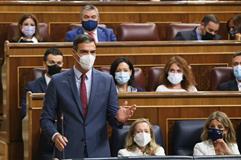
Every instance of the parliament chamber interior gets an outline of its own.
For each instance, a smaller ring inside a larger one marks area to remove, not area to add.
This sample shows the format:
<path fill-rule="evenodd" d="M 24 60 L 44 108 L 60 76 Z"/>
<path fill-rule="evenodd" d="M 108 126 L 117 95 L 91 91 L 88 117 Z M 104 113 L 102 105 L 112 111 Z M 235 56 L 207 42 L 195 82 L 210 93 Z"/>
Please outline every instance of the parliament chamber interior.
<path fill-rule="evenodd" d="M 67 42 L 65 38 L 67 32 L 82 27 L 80 15 L 81 8 L 88 4 L 96 6 L 99 11 L 99 26 L 106 28 L 111 28 L 116 36 L 116 41 L 104 42 L 100 41 L 96 43 L 96 59 L 93 67 L 103 72 L 109 72 L 111 63 L 118 57 L 126 57 L 133 63 L 135 70 L 135 86 L 143 89 L 145 92 L 118 93 L 118 103 L 122 104 L 127 100 L 129 104 L 136 104 L 136 110 L 133 116 L 124 124 L 123 129 L 118 130 L 108 127 L 108 135 L 111 153 L 112 157 L 107 158 L 99 157 L 88 159 L 117 159 L 117 152 L 124 147 L 125 137 L 132 122 L 139 118 L 147 118 L 153 125 L 157 143 L 164 148 L 166 156 L 134 157 L 122 157 L 122 159 L 225 159 L 241 159 L 241 156 L 193 156 L 193 148 L 196 143 L 201 141 L 200 137 L 205 120 L 213 111 L 220 111 L 226 113 L 231 121 L 237 136 L 237 144 L 241 153 L 241 91 L 219 91 L 218 86 L 222 83 L 235 78 L 233 74 L 232 59 L 234 54 L 241 51 L 241 39 L 231 39 L 229 33 L 227 22 L 233 17 L 241 14 L 241 0 L 181 0 L 177 1 L 171 0 L 105 0 L 85 1 L 79 0 L 75 1 L 65 0 L 42 0 L 38 1 L 32 0 L 21 1 L 11 0 L 0 0 L 0 62 L 1 66 L 0 97 L 0 160 L 39 160 L 39 142 L 41 130 L 40 119 L 44 101 L 45 93 L 34 93 L 28 92 L 26 96 L 26 116 L 22 121 L 21 112 L 22 97 L 26 94 L 24 88 L 28 82 L 37 79 L 45 73 L 43 66 L 43 55 L 46 49 L 53 47 L 58 48 L 63 53 L 64 69 L 68 70 L 74 65 L 72 49 L 73 42 Z M 160 77 L 164 72 L 164 66 L 172 56 L 180 56 L 188 62 L 196 81 L 197 92 L 155 92 L 160 82 Z M 190 30 L 199 27 L 202 16 L 214 14 L 219 20 L 219 28 L 217 32 L 222 38 L 215 40 L 190 40 L 182 41 L 174 39 L 178 32 Z M 19 17 L 24 14 L 33 14 L 37 17 L 39 32 L 43 39 L 38 43 L 21 43 L 10 41 L 17 34 Z"/>

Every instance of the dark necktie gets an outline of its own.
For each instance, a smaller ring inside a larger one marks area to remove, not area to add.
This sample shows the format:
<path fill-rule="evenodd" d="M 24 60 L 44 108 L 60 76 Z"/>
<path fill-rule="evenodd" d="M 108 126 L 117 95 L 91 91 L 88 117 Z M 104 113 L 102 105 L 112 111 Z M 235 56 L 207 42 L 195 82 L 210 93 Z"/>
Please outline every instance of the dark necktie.
<path fill-rule="evenodd" d="M 80 95 L 82 107 L 84 117 L 86 116 L 87 110 L 87 92 L 85 83 L 86 75 L 87 74 L 82 74 L 81 77 L 80 91 Z"/>
<path fill-rule="evenodd" d="M 89 37 L 93 38 L 95 41 L 94 32 L 88 32 Z"/>

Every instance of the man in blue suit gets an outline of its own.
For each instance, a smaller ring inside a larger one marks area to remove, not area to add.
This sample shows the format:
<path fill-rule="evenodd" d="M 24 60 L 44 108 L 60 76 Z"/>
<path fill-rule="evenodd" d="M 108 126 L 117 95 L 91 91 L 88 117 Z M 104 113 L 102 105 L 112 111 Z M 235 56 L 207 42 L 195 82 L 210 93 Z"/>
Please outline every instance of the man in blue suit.
<path fill-rule="evenodd" d="M 218 18 L 214 15 L 210 14 L 211 15 L 205 15 L 201 21 L 200 26 L 196 27 L 192 30 L 184 31 L 176 33 L 175 40 L 217 40 L 221 39 L 221 36 L 217 34 L 218 31 L 220 26 Z"/>
<path fill-rule="evenodd" d="M 225 91 L 241 91 L 241 51 L 236 53 L 235 53 L 232 59 L 233 71 L 235 78 L 235 79 L 227 81 L 227 82 L 222 83 L 218 86 L 218 90 Z"/>
<path fill-rule="evenodd" d="M 25 88 L 24 95 L 22 98 L 21 107 L 22 107 L 21 114 L 22 118 L 24 118 L 26 114 L 26 94 L 29 90 L 33 93 L 45 93 L 47 89 L 47 85 L 48 85 L 50 81 L 52 76 L 60 72 L 63 66 L 63 55 L 61 51 L 59 49 L 55 48 L 48 48 L 45 52 L 43 59 L 43 65 L 46 71 L 44 75 L 37 79 L 33 81 L 28 82 Z M 42 134 L 40 135 L 39 148 L 39 153 L 38 158 L 41 160 L 48 160 L 52 159 L 53 151 L 53 144 L 50 140 L 49 142 L 46 137 Z"/>
<path fill-rule="evenodd" d="M 81 15 L 81 19 L 82 27 L 75 28 L 70 31 L 67 32 L 65 39 L 65 41 L 73 42 L 76 37 L 82 34 L 87 34 L 91 36 L 95 39 L 95 42 L 115 41 L 116 41 L 116 37 L 112 29 L 99 26 L 98 25 L 100 19 L 99 18 L 99 13 L 97 8 L 93 5 L 87 5 L 83 7 Z"/>
<path fill-rule="evenodd" d="M 118 107 L 118 98 L 114 81 L 111 75 L 99 71 L 93 68 L 96 55 L 96 47 L 94 39 L 87 35 L 82 35 L 76 38 L 73 43 L 73 58 L 75 59 L 73 68 L 68 71 L 60 73 L 53 77 L 48 87 L 45 97 L 44 105 L 40 120 L 42 130 L 48 138 L 54 142 L 57 149 L 55 151 L 55 157 L 62 159 L 67 158 L 100 157 L 110 157 L 110 151 L 108 139 L 107 120 L 111 126 L 120 128 L 124 122 L 126 122 L 133 114 L 135 110 L 135 105 Z M 58 120 L 57 129 L 54 125 L 56 116 Z"/>

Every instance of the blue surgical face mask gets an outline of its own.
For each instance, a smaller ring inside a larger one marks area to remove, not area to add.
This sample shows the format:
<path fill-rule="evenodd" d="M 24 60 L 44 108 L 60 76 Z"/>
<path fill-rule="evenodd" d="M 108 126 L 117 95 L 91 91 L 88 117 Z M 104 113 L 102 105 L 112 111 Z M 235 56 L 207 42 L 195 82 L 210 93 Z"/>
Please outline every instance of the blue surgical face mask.
<path fill-rule="evenodd" d="M 218 129 L 214 128 L 209 128 L 208 131 L 208 138 L 212 140 L 212 141 L 216 141 L 218 139 L 222 139 L 223 137 L 223 130 Z"/>
<path fill-rule="evenodd" d="M 237 80 L 241 80 L 241 65 L 236 65 L 238 66 L 234 66 L 233 69 L 234 76 L 235 76 Z"/>
<path fill-rule="evenodd" d="M 119 85 L 123 85 L 127 83 L 128 83 L 129 79 L 130 79 L 130 75 L 129 72 L 115 72 L 115 79 Z"/>
<path fill-rule="evenodd" d="M 23 26 L 22 31 L 25 36 L 31 38 L 35 33 L 35 26 Z"/>
<path fill-rule="evenodd" d="M 99 23 L 95 20 L 88 20 L 86 21 L 82 21 L 82 27 L 87 31 L 92 31 L 97 28 L 98 24 Z"/>
<path fill-rule="evenodd" d="M 174 85 L 181 83 L 181 82 L 183 79 L 183 73 L 176 73 L 168 72 L 168 77 L 167 78 L 171 84 L 172 83 Z"/>

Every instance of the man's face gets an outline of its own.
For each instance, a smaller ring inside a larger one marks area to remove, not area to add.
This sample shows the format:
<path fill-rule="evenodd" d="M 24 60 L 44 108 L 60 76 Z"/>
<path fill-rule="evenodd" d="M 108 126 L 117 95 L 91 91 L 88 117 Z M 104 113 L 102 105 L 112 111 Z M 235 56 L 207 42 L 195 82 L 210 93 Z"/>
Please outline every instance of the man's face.
<path fill-rule="evenodd" d="M 233 58 L 232 63 L 233 68 L 234 67 L 240 65 L 241 65 L 241 55 L 239 56 L 237 56 Z"/>
<path fill-rule="evenodd" d="M 91 20 L 99 21 L 99 18 L 97 13 L 96 10 L 84 10 L 81 19 L 82 17 L 82 21 L 86 21 Z"/>
<path fill-rule="evenodd" d="M 205 24 L 201 24 L 202 32 L 202 33 L 204 36 L 207 32 L 213 35 L 216 35 L 219 29 L 219 24 L 215 23 L 211 21 L 205 26 L 203 25 Z"/>
<path fill-rule="evenodd" d="M 48 71 L 48 66 L 51 66 L 56 64 L 57 65 L 62 68 L 63 66 L 63 56 L 61 55 L 57 55 L 49 54 L 47 58 L 47 60 L 48 61 L 44 62 L 44 66 L 47 71 Z"/>

